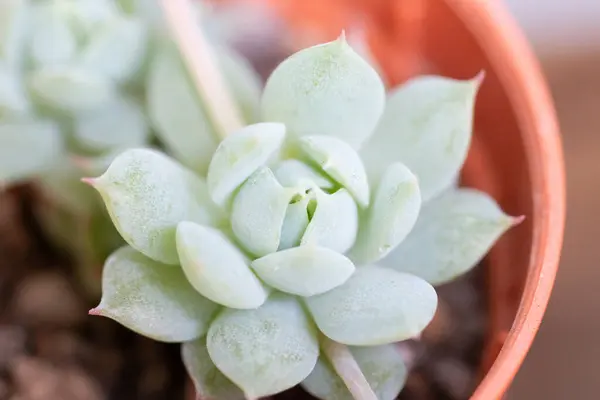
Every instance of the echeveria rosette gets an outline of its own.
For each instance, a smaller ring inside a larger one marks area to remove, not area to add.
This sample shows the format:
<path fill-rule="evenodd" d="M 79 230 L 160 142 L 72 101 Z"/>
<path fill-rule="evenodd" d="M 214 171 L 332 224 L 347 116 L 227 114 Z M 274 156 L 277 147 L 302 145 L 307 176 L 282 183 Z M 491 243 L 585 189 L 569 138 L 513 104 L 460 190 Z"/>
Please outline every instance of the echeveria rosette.
<path fill-rule="evenodd" d="M 262 121 L 233 132 L 217 145 L 210 160 L 197 159 L 195 165 L 208 165 L 206 178 L 156 150 L 136 149 L 119 154 L 102 176 L 87 181 L 98 190 L 118 231 L 129 245 L 111 255 L 104 272 L 102 301 L 91 313 L 107 316 L 144 335 L 168 342 L 183 342 L 182 357 L 200 395 L 207 398 L 255 398 L 272 395 L 300 383 L 312 394 L 323 399 L 350 399 L 343 362 L 326 350 L 332 345 L 349 345 L 349 354 L 379 400 L 396 398 L 407 375 L 401 352 L 392 344 L 417 336 L 433 318 L 438 300 L 432 284 L 444 283 L 474 266 L 499 236 L 517 221 L 503 213 L 489 196 L 473 190 L 451 187 L 464 161 L 470 140 L 473 103 L 480 80 L 460 81 L 437 77 L 419 77 L 392 91 L 385 106 L 385 88 L 376 73 L 342 38 L 335 41 L 303 50 L 286 59 L 268 79 L 261 99 Z M 193 129 L 184 133 L 193 142 Z M 380 161 L 374 154 L 385 148 Z M 402 149 L 394 158 L 392 149 Z"/>

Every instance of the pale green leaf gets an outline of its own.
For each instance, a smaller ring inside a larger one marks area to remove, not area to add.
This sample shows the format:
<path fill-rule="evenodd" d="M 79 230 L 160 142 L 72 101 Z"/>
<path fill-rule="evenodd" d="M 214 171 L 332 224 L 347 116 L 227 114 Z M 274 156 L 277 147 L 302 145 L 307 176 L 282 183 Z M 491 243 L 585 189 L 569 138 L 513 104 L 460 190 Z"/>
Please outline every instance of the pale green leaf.
<path fill-rule="evenodd" d="M 305 155 L 318 164 L 322 170 L 344 187 L 353 195 L 358 203 L 365 208 L 369 203 L 369 184 L 363 164 L 358 154 L 345 142 L 335 137 L 321 136 L 311 136 L 300 139 L 300 145 Z"/>
<path fill-rule="evenodd" d="M 54 161 L 62 156 L 63 144 L 60 130 L 55 124 L 45 121 L 26 121 L 22 122 L 4 123 L 0 124 L 0 182 L 4 183 L 31 178 L 39 174 L 52 165 Z"/>
<path fill-rule="evenodd" d="M 304 245 L 299 247 L 292 248 L 267 255 L 252 262 L 251 267 L 264 282 L 281 291 L 300 296 L 311 296 L 324 293 L 346 282 L 355 270 L 354 264 L 347 258 L 341 254 L 328 248 L 311 245 Z"/>
<path fill-rule="evenodd" d="M 184 221 L 177 226 L 177 249 L 183 270 L 189 281 L 198 292 L 215 302 L 231 308 L 242 309 L 254 309 L 263 304 L 268 296 L 268 291 L 250 269 L 244 254 L 218 230 L 193 223 Z"/>
<path fill-rule="evenodd" d="M 178 264 L 178 259 L 175 240 L 177 225 L 184 220 L 209 225 L 218 225 L 222 223 L 223 213 L 210 201 L 205 181 L 160 152 L 147 149 L 132 149 L 124 152 L 115 159 L 104 174 L 90 182 L 100 193 L 106 205 L 114 224 L 127 243 L 150 258 L 168 264 Z"/>
<path fill-rule="evenodd" d="M 210 322 L 218 309 L 217 305 L 202 297 L 190 286 L 180 268 L 159 263 L 144 256 L 130 247 L 126 246 L 118 250 L 107 259 L 104 267 L 102 281 L 102 297 L 99 306 L 89 312 L 93 315 L 99 315 L 107 317 L 142 335 L 164 342 L 180 342 L 192 340 L 202 336 L 207 332 Z"/>
<path fill-rule="evenodd" d="M 29 48 L 29 57 L 34 66 L 39 67 L 66 64 L 70 62 L 74 57 L 77 51 L 77 39 L 72 29 L 68 19 L 56 4 L 50 3 L 43 3 L 36 6 L 32 11 L 33 13 L 30 25 L 31 33 Z"/>
<path fill-rule="evenodd" d="M 361 152 L 361 156 L 372 180 L 377 181 L 388 165 L 396 161 L 402 162 L 418 177 L 423 199 L 427 201 L 449 186 L 464 163 L 470 143 L 472 132 L 473 111 L 476 94 L 482 79 L 482 74 L 471 80 L 461 81 L 435 76 L 426 76 L 414 78 L 393 91 L 389 96 L 385 112 L 374 134 Z"/>
<path fill-rule="evenodd" d="M 269 168 L 263 166 L 247 179 L 240 188 L 233 201 L 230 219 L 232 229 L 236 237 L 246 250 L 259 257 L 277 251 L 280 241 L 282 228 L 288 205 L 296 192 L 291 189 L 287 189 L 281 186 Z"/>
<path fill-rule="evenodd" d="M 350 347 L 351 352 L 370 386 L 379 400 L 394 400 L 403 388 L 408 372 L 403 360 L 402 352 L 396 343 L 378 346 L 362 347 Z M 354 400 L 344 383 L 334 371 L 329 362 L 321 355 L 314 370 L 300 385 L 312 395 L 323 400 Z"/>
<path fill-rule="evenodd" d="M 22 83 L 19 75 L 0 64 L 0 120 L 5 122 L 9 120 L 15 120 L 19 119 L 30 111 L 30 107 L 28 99 L 22 86 Z"/>
<path fill-rule="evenodd" d="M 426 203 L 413 230 L 401 245 L 382 261 L 384 265 L 419 276 L 434 285 L 445 283 L 468 271 L 477 264 L 501 235 L 512 226 L 519 222 L 519 218 L 510 217 L 503 212 L 492 198 L 486 194 L 472 189 L 454 189 Z"/>
<path fill-rule="evenodd" d="M 116 88 L 114 83 L 109 79 L 100 75 L 84 69 L 65 66 L 59 67 L 48 67 L 37 70 L 30 75 L 29 85 L 34 98 L 44 106 L 54 110 L 74 114 L 89 111 L 100 108 L 110 103 L 116 97 Z"/>
<path fill-rule="evenodd" d="M 226 309 L 217 317 L 210 327 L 207 338 L 208 352 L 215 365 L 245 393 L 246 398 L 258 398 L 278 393 L 294 386 L 306 378 L 315 366 L 319 352 L 317 333 L 297 300 L 280 293 L 273 293 L 264 305 L 255 310 L 238 310 Z"/>
<path fill-rule="evenodd" d="M 28 7 L 28 0 L 4 0 L 0 2 L 0 62 L 12 69 L 17 69 L 20 65 L 22 58 L 25 37 L 27 29 Z"/>
<path fill-rule="evenodd" d="M 90 40 L 81 52 L 80 61 L 83 68 L 119 82 L 129 81 L 139 70 L 143 63 L 146 52 L 148 34 L 146 26 L 138 19 L 121 17 L 113 18 L 102 26 L 92 35 Z"/>
<path fill-rule="evenodd" d="M 271 75 L 267 81 L 262 100 L 263 115 L 266 120 L 284 123 L 291 134 L 298 136 L 317 135 L 329 135 L 338 137 L 356 149 L 371 135 L 384 109 L 385 91 L 382 81 L 372 67 L 353 50 L 342 35 L 338 40 L 299 51 L 280 64 Z"/>
<path fill-rule="evenodd" d="M 284 250 L 293 247 L 299 246 L 302 238 L 309 222 L 307 206 L 311 200 L 309 196 L 306 196 L 299 201 L 289 204 L 287 209 L 282 228 L 278 250 Z"/>
<path fill-rule="evenodd" d="M 362 219 L 357 244 L 351 251 L 351 258 L 356 261 L 365 264 L 373 263 L 384 257 L 404 240 L 411 230 L 417 220 L 421 206 L 421 198 L 417 179 L 401 162 L 390 165 L 382 177 L 375 192 L 371 205 Z"/>
<path fill-rule="evenodd" d="M 213 153 L 217 147 L 218 139 L 207 116 L 184 66 L 179 56 L 172 47 L 162 49 L 156 54 L 151 62 L 147 85 L 147 103 L 148 113 L 157 135 L 178 160 L 200 174 L 205 175 Z"/>
<path fill-rule="evenodd" d="M 260 123 L 247 126 L 227 136 L 218 146 L 210 163 L 207 178 L 210 195 L 216 203 L 222 205 L 226 203 L 234 191 L 251 175 L 262 166 L 268 163 L 280 149 L 285 136 L 286 129 L 283 124 L 275 123 Z"/>
<path fill-rule="evenodd" d="M 194 385 L 197 398 L 206 399 L 233 400 L 243 400 L 244 396 L 241 390 L 222 373 L 220 372 L 211 359 L 208 352 L 206 342 L 206 336 L 191 342 L 183 343 L 181 349 L 182 359 L 185 367 Z"/>
<path fill-rule="evenodd" d="M 308 306 L 319 329 L 332 340 L 348 345 L 367 346 L 387 344 L 408 339 L 417 335 L 426 327 L 433 317 L 437 306 L 437 296 L 433 287 L 419 277 L 390 269 L 376 266 L 359 267 L 346 283 L 326 293 L 304 299 Z"/>
<path fill-rule="evenodd" d="M 260 121 L 260 101 L 262 85 L 260 77 L 248 61 L 232 49 L 223 46 L 219 46 L 215 48 L 216 56 L 224 78 L 239 109 L 246 124 L 256 123 Z"/>
<path fill-rule="evenodd" d="M 296 159 L 288 159 L 280 162 L 275 166 L 273 171 L 278 181 L 285 187 L 294 187 L 311 188 L 316 185 L 318 187 L 325 190 L 329 190 L 334 188 L 334 183 L 330 180 L 327 177 L 305 163 Z"/>
<path fill-rule="evenodd" d="M 144 113 L 140 106 L 133 99 L 119 97 L 107 105 L 97 110 L 81 114 L 76 118 L 74 126 L 74 137 L 80 147 L 91 152 L 105 152 L 120 148 L 143 146 L 148 138 L 149 131 Z"/>
<path fill-rule="evenodd" d="M 332 249 L 339 253 L 343 253 L 350 249 L 354 244 L 356 239 L 359 225 L 357 206 L 352 196 L 345 189 L 341 189 L 330 195 L 316 189 L 316 208 L 308 226 L 301 240 L 301 244 L 315 244 Z"/>
<path fill-rule="evenodd" d="M 75 30 L 80 40 L 84 41 L 96 34 L 103 25 L 114 19 L 119 17 L 120 11 L 118 6 L 115 0 L 64 0 L 52 2 L 54 7 L 60 7 L 62 12 L 69 17 L 70 22 Z M 143 0 L 147 2 L 154 2 L 157 0 Z"/>

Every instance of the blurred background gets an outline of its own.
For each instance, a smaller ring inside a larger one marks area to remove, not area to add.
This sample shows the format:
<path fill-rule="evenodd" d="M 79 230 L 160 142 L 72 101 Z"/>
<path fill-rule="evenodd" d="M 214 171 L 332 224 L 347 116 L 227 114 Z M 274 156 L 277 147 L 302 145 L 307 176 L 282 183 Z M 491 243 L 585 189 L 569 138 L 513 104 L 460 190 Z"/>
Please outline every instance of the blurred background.
<path fill-rule="evenodd" d="M 600 251 L 597 240 L 600 235 L 600 218 L 598 212 L 600 193 L 598 178 L 600 171 L 600 2 L 592 0 L 537 0 L 504 0 L 529 38 L 542 63 L 554 97 L 562 130 L 567 169 L 567 219 L 564 248 L 555 288 L 543 323 L 534 344 L 507 397 L 512 400 L 547 399 L 597 399 L 600 391 L 600 381 L 597 370 L 600 359 L 600 296 L 600 270 L 598 266 Z"/>

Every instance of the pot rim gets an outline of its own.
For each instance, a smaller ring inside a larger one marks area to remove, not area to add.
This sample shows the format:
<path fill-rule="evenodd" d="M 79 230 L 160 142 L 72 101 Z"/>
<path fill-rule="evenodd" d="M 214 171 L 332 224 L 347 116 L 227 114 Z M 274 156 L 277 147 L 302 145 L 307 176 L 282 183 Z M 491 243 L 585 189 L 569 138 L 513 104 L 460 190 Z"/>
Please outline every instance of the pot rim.
<path fill-rule="evenodd" d="M 532 250 L 529 263 L 529 269 L 519 307 L 512 326 L 497 357 L 470 400 L 500 399 L 507 390 L 531 346 L 540 325 L 550 297 L 557 271 L 562 246 L 566 208 L 566 197 L 564 163 L 560 133 L 552 99 L 540 67 L 523 34 L 512 17 L 498 0 L 482 1 L 444 0 L 450 8 L 472 34 L 489 60 L 503 86 L 509 88 L 507 96 L 520 126 L 528 133 L 523 138 L 529 169 L 531 173 L 531 187 L 533 202 L 533 219 Z M 520 88 L 511 92 L 510 88 Z"/>

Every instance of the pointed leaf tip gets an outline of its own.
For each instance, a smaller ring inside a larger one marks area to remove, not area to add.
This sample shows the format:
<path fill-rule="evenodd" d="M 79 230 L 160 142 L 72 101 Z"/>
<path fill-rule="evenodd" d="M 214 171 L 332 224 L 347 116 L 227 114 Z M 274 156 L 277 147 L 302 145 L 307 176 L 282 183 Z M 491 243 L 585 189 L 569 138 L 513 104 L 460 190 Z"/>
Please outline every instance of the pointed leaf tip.
<path fill-rule="evenodd" d="M 102 309 L 101 309 L 98 307 L 91 309 L 88 311 L 88 315 L 93 316 L 102 316 Z"/>
<path fill-rule="evenodd" d="M 96 178 L 85 177 L 80 179 L 81 182 L 86 184 L 92 187 L 96 187 L 96 184 L 98 179 Z"/>

